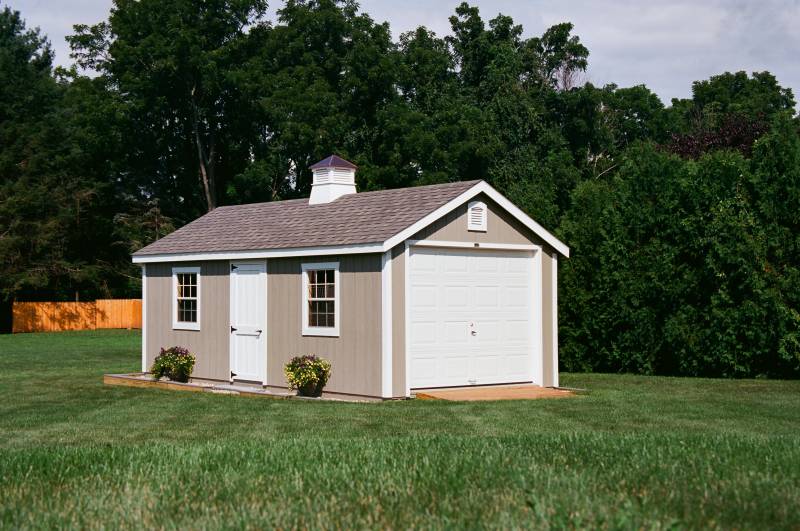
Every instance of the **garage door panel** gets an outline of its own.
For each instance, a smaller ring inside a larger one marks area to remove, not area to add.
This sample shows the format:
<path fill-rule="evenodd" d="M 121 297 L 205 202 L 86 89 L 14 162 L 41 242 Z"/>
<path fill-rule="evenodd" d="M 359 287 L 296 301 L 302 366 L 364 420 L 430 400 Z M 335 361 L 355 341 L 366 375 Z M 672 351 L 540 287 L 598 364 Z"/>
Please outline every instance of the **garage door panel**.
<path fill-rule="evenodd" d="M 531 295 L 529 287 L 517 285 L 515 286 L 506 286 L 503 290 L 503 300 L 504 306 L 508 309 L 516 308 L 523 309 L 528 307 Z"/>
<path fill-rule="evenodd" d="M 478 308 L 485 309 L 498 309 L 499 297 L 499 290 L 497 286 L 477 286 L 474 291 L 475 295 L 475 303 Z"/>
<path fill-rule="evenodd" d="M 421 273 L 428 272 L 434 272 L 437 270 L 438 256 L 434 254 L 419 254 L 414 257 L 415 261 L 414 268 L 415 272 Z"/>
<path fill-rule="evenodd" d="M 500 272 L 503 260 L 502 258 L 498 258 L 491 256 L 487 256 L 485 257 L 474 257 L 475 265 L 475 271 L 483 273 L 496 273 Z"/>
<path fill-rule="evenodd" d="M 442 336 L 446 345 L 455 343 L 467 345 L 468 343 L 468 335 L 464 332 L 469 328 L 469 323 L 465 320 L 461 320 L 457 321 L 447 321 L 443 322 L 443 331 Z"/>
<path fill-rule="evenodd" d="M 477 379 L 484 379 L 495 378 L 499 376 L 500 370 L 499 372 L 500 358 L 497 356 L 482 356 L 480 357 L 476 357 L 474 361 L 475 369 L 475 374 Z"/>
<path fill-rule="evenodd" d="M 503 361 L 506 368 L 506 373 L 512 378 L 516 377 L 521 378 L 526 378 L 530 371 L 529 367 L 530 363 L 530 355 L 526 353 L 524 353 L 514 356 L 506 356 Z"/>
<path fill-rule="evenodd" d="M 437 255 L 438 270 L 447 273 L 452 273 L 467 272 L 468 268 L 468 259 L 466 256 L 456 255 L 445 256 Z"/>
<path fill-rule="evenodd" d="M 442 288 L 443 293 L 439 296 L 443 297 L 439 304 L 441 304 L 448 308 L 455 308 L 457 311 L 463 309 L 468 303 L 470 288 L 466 285 L 457 285 L 455 286 L 446 286 Z"/>
<path fill-rule="evenodd" d="M 526 344 L 529 342 L 531 334 L 531 322 L 528 320 L 508 320 L 503 323 L 503 334 L 508 344 L 515 343 L 522 343 Z"/>
<path fill-rule="evenodd" d="M 437 303 L 437 288 L 434 286 L 413 286 L 411 296 L 413 298 L 415 306 L 421 309 L 426 307 L 431 308 L 435 308 Z"/>
<path fill-rule="evenodd" d="M 436 323 L 428 322 L 414 322 L 410 324 L 412 345 L 420 344 L 425 345 L 436 344 L 438 340 L 436 327 Z"/>
<path fill-rule="evenodd" d="M 490 321 L 482 320 L 475 323 L 476 335 L 472 337 L 478 345 L 485 346 L 496 346 L 501 339 L 500 334 L 501 323 L 497 321 Z"/>
<path fill-rule="evenodd" d="M 532 320 L 533 272 L 531 255 L 527 253 L 458 249 L 412 249 L 409 270 L 409 330 L 410 384 L 411 388 L 530 381 L 533 373 L 533 341 Z"/>

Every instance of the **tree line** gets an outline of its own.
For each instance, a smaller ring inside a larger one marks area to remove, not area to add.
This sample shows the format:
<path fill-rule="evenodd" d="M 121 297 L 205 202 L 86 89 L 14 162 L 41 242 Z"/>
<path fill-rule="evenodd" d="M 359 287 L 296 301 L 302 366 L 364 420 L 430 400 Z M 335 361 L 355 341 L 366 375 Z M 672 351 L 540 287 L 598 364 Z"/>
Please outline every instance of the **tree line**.
<path fill-rule="evenodd" d="M 72 67 L 56 67 L 47 37 L 25 25 L 23 15 L 7 7 L 0 11 L 0 297 L 6 316 L 11 301 L 138 296 L 140 271 L 130 263 L 130 253 L 219 205 L 307 197 L 312 179 L 307 166 L 334 151 L 358 164 L 360 191 L 484 178 L 573 248 L 571 259 L 560 262 L 561 369 L 736 377 L 797 377 L 800 373 L 800 142 L 794 96 L 768 72 L 726 72 L 692 84 L 692 98 L 674 99 L 667 107 L 647 86 L 596 86 L 583 80 L 590 54 L 568 22 L 552 26 L 539 36 L 523 38 L 523 28 L 503 14 L 486 21 L 477 8 L 463 2 L 449 19 L 452 33 L 442 38 L 422 26 L 393 40 L 388 23 L 377 23 L 351 0 L 287 0 L 270 21 L 265 0 L 115 0 L 108 19 L 94 25 L 77 24 L 70 38 Z"/>

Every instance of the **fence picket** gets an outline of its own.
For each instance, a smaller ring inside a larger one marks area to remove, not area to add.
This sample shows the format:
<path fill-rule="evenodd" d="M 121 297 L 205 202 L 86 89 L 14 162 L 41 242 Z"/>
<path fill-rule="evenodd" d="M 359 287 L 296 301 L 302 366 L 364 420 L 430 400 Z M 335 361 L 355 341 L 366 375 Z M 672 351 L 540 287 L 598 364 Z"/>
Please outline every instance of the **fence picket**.
<path fill-rule="evenodd" d="M 141 329 L 142 308 L 140 299 L 100 299 L 93 302 L 14 302 L 12 310 L 12 333 L 33 332 L 45 332 L 69 330 L 86 330 L 116 328 Z"/>

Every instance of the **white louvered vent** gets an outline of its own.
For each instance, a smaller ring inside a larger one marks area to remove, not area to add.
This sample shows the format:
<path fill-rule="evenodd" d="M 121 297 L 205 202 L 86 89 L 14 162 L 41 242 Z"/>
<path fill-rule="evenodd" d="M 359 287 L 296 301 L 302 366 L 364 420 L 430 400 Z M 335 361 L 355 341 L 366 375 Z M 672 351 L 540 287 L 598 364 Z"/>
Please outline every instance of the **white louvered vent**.
<path fill-rule="evenodd" d="M 353 184 L 355 174 L 354 170 L 335 168 L 331 168 L 332 178 L 332 182 L 343 184 Z"/>
<path fill-rule="evenodd" d="M 321 168 L 313 171 L 313 184 L 315 185 L 332 183 L 352 185 L 355 184 L 355 170 L 334 168 Z"/>
<path fill-rule="evenodd" d="M 467 214 L 468 226 L 468 231 L 478 231 L 487 232 L 487 209 L 485 203 L 477 201 L 473 201 L 468 204 L 468 210 Z"/>

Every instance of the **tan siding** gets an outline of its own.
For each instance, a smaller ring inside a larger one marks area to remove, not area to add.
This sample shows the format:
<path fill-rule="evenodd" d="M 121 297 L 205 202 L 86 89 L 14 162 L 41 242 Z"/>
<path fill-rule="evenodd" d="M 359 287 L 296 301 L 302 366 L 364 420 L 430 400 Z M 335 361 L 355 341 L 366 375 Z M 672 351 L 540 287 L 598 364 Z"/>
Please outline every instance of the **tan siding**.
<path fill-rule="evenodd" d="M 229 263 L 225 261 L 211 261 L 199 263 L 158 263 L 148 264 L 146 270 L 147 310 L 147 347 L 146 352 L 148 369 L 152 364 L 161 347 L 168 347 L 177 345 L 186 347 L 196 355 L 197 360 L 193 375 L 200 378 L 218 379 L 225 380 L 229 378 Z M 200 294 L 201 316 L 200 331 L 172 329 L 172 269 L 173 265 L 186 266 L 201 266 L 201 289 Z"/>
<path fill-rule="evenodd" d="M 282 367 L 293 355 L 316 354 L 332 361 L 332 376 L 326 390 L 330 391 L 380 397 L 381 391 L 381 254 L 376 254 L 273 259 L 268 260 L 268 384 L 272 386 L 286 386 Z M 340 337 L 303 337 L 301 331 L 302 292 L 301 285 L 301 263 L 328 262 L 339 260 L 340 266 Z"/>
<path fill-rule="evenodd" d="M 393 249 L 392 278 L 392 366 L 392 396 L 397 397 L 405 396 L 406 385 L 405 374 L 406 367 L 405 360 L 405 332 L 404 328 L 405 318 L 405 244 L 400 244 Z"/>
<path fill-rule="evenodd" d="M 419 232 L 410 239 L 415 240 L 427 240 L 490 243 L 517 244 L 544 244 L 540 239 L 485 195 L 481 194 L 475 199 L 485 202 L 488 208 L 487 216 L 487 232 L 467 231 L 467 213 L 468 203 L 464 204 Z"/>

